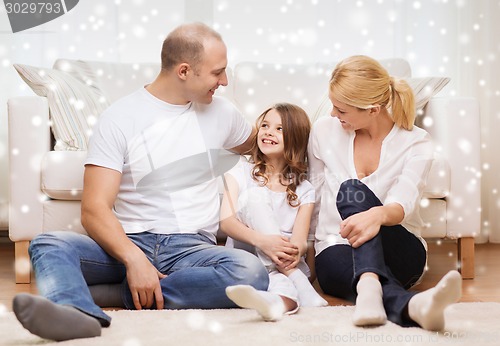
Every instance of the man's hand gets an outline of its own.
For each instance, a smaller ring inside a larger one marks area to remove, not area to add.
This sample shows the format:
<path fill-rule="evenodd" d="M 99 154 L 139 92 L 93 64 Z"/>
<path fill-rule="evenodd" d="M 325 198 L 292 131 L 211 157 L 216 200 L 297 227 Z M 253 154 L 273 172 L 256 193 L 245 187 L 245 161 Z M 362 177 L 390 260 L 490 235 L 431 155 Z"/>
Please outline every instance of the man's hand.
<path fill-rule="evenodd" d="M 163 309 L 164 303 L 162 292 L 160 284 L 160 280 L 167 276 L 161 273 L 152 265 L 143 253 L 142 256 L 138 256 L 128 265 L 126 265 L 127 275 L 127 280 L 131 293 L 134 305 L 137 310 L 141 310 L 143 308 L 150 308 L 155 301 L 156 307 L 159 310 Z"/>

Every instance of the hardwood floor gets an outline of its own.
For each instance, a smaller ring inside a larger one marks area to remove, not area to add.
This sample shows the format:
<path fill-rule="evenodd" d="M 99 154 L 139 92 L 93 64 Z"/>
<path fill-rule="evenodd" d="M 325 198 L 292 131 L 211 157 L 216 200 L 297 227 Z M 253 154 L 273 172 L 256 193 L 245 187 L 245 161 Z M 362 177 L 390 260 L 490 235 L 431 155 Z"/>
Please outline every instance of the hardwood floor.
<path fill-rule="evenodd" d="M 472 280 L 463 280 L 463 293 L 460 302 L 500 302 L 500 267 L 498 264 L 500 260 L 500 244 L 477 244 L 475 247 L 475 278 Z M 436 285 L 437 283 L 448 271 L 456 268 L 457 250 L 456 242 L 452 241 L 443 241 L 427 240 L 428 244 L 428 257 L 427 270 L 421 283 L 413 288 L 414 291 L 423 291 Z M 325 297 L 331 305 L 336 305 L 340 304 L 349 305 L 353 305 L 348 302 L 328 296 Z"/>
<path fill-rule="evenodd" d="M 476 272 L 475 280 L 463 280 L 463 295 L 461 299 L 462 302 L 500 302 L 500 266 L 498 265 L 500 258 L 500 244 L 480 244 L 476 246 L 475 268 Z M 14 245 L 6 237 L 0 237 L 0 313 L 3 311 L 12 311 L 12 300 L 15 295 L 22 292 L 37 293 L 36 285 L 33 278 L 31 284 L 15 284 L 14 275 Z M 428 269 L 421 284 L 413 289 L 421 291 L 434 286 L 445 273 L 455 267 L 456 263 L 456 244 L 453 242 L 429 242 L 429 248 Z M 324 297 L 329 301 L 330 305 L 349 304 L 348 302 L 328 296 Z"/>

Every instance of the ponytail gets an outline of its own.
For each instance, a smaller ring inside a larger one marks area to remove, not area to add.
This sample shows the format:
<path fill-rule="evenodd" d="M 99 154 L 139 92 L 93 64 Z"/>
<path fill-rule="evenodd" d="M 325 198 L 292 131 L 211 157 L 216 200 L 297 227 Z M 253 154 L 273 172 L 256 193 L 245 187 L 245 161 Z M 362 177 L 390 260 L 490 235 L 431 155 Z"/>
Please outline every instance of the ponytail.
<path fill-rule="evenodd" d="M 391 92 L 391 99 L 390 103 L 392 116 L 393 120 L 397 126 L 407 130 L 412 130 L 416 114 L 414 95 L 412 89 L 405 80 L 397 79 L 391 76 L 390 79 L 390 84 L 389 88 Z"/>

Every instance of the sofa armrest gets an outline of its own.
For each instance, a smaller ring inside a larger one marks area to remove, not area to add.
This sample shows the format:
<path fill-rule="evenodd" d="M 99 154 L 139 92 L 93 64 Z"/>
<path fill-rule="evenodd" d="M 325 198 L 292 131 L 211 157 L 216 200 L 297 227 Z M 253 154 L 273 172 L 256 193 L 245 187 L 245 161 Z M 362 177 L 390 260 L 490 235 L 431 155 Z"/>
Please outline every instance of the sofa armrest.
<path fill-rule="evenodd" d="M 43 208 L 42 204 L 46 197 L 42 192 L 40 187 L 41 180 L 40 176 L 41 162 L 43 155 L 50 150 L 50 128 L 48 103 L 46 97 L 32 96 L 25 97 L 15 97 L 8 100 L 9 159 L 10 163 L 9 180 L 10 200 L 9 235 L 12 241 L 30 240 L 36 235 L 41 233 L 43 220 Z"/>
<path fill-rule="evenodd" d="M 437 97 L 430 100 L 425 110 L 424 116 L 432 120 L 431 122 L 424 121 L 424 127 L 431 135 L 435 143 L 436 147 L 449 162 L 451 174 L 450 181 L 450 191 L 447 197 L 447 238 L 474 237 L 479 234 L 481 225 L 481 170 L 480 153 L 481 149 L 480 132 L 480 120 L 479 103 L 475 98 Z"/>

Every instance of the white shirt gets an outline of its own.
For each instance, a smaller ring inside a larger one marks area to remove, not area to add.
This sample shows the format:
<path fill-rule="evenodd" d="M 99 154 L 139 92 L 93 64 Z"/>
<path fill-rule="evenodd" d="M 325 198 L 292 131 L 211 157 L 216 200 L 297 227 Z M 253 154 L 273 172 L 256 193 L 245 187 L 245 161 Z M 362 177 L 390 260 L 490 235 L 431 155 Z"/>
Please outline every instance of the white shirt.
<path fill-rule="evenodd" d="M 316 190 L 316 203 L 310 229 L 316 234 L 316 255 L 329 246 L 337 244 L 348 244 L 347 239 L 342 238 L 339 233 L 341 219 L 336 206 L 337 194 L 341 183 L 349 179 L 358 179 L 354 163 L 354 144 L 355 132 L 344 130 L 337 118 L 325 117 L 317 120 L 313 126 L 308 149 L 309 171 L 309 180 L 314 186 Z M 360 180 L 378 197 L 382 204 L 397 203 L 403 207 L 404 213 L 404 218 L 401 225 L 414 234 L 426 245 L 424 240 L 420 236 L 423 224 L 419 214 L 419 204 L 427 176 L 432 160 L 433 146 L 429 135 L 426 131 L 414 126 L 410 132 L 395 125 L 382 143 L 379 164 L 375 172 Z"/>
<path fill-rule="evenodd" d="M 237 216 L 240 221 L 243 219 L 240 214 L 244 198 L 245 191 L 254 188 L 262 189 L 267 194 L 271 201 L 273 214 L 279 225 L 281 234 L 291 238 L 296 217 L 300 206 L 305 204 L 314 203 L 315 199 L 315 194 L 313 186 L 306 180 L 302 181 L 296 188 L 296 192 L 299 202 L 298 207 L 293 207 L 288 204 L 287 196 L 287 192 L 279 192 L 273 191 L 254 180 L 251 173 L 254 165 L 243 158 L 232 170 L 226 172 L 234 177 L 237 182 L 239 190 L 238 199 L 238 207 Z M 313 234 L 310 239 L 313 240 Z"/>
<path fill-rule="evenodd" d="M 243 144 L 251 132 L 251 126 L 228 100 L 216 97 L 208 105 L 193 103 L 185 105 L 172 105 L 158 99 L 148 92 L 144 87 L 134 93 L 116 102 L 102 114 L 90 140 L 88 157 L 85 163 L 109 168 L 123 173 L 118 194 L 114 206 L 114 211 L 126 233 L 150 232 L 163 234 L 180 233 L 203 233 L 213 240 L 218 229 L 220 204 L 217 181 L 221 175 L 235 165 L 241 157 L 224 150 Z"/>

